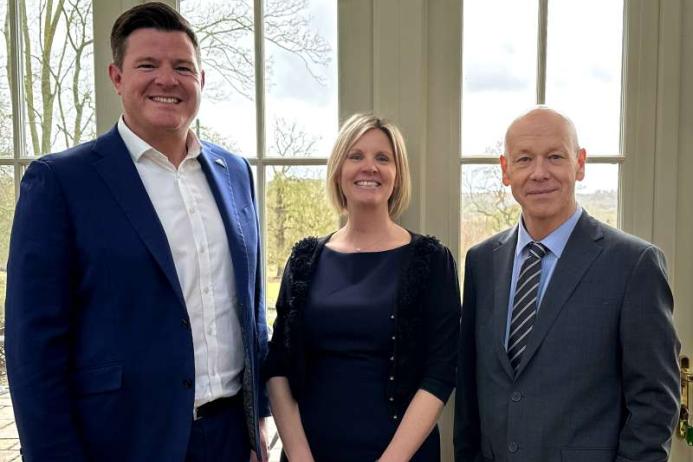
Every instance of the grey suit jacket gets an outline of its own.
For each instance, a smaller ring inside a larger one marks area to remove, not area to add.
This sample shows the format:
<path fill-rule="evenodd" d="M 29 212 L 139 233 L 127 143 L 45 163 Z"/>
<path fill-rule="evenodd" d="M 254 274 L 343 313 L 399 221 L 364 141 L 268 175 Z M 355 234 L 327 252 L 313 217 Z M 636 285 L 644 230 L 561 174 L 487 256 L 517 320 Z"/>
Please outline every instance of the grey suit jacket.
<path fill-rule="evenodd" d="M 466 258 L 454 435 L 456 461 L 597 462 L 666 461 L 678 412 L 679 386 L 678 355 L 680 348 L 672 323 L 673 298 L 667 282 L 664 257 L 660 250 L 648 243 L 603 224 L 583 212 L 557 265 L 544 295 L 528 345 L 516 375 L 512 370 L 504 344 L 513 256 L 517 237 L 517 228 L 503 232 L 472 248 Z"/>

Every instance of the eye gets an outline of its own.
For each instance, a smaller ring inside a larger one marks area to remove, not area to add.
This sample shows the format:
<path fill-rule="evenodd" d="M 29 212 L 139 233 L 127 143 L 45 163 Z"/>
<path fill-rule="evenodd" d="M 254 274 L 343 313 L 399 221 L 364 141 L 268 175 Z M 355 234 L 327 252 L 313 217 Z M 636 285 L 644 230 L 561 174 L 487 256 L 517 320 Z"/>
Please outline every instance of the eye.
<path fill-rule="evenodd" d="M 188 66 L 177 66 L 176 69 L 178 72 L 185 73 L 195 73 L 195 70 L 192 68 Z"/>
<path fill-rule="evenodd" d="M 520 164 L 529 162 L 531 159 L 529 156 L 525 155 L 521 155 L 515 159 L 515 163 L 520 163 Z"/>
<path fill-rule="evenodd" d="M 361 153 L 357 152 L 351 152 L 353 153 L 349 153 L 347 157 L 350 160 L 360 160 L 364 157 L 363 156 Z"/>
<path fill-rule="evenodd" d="M 558 153 L 553 153 L 548 156 L 549 160 L 553 161 L 557 161 L 561 160 L 565 158 L 565 155 L 562 153 L 556 152 Z"/>
<path fill-rule="evenodd" d="M 146 69 L 144 70 L 154 69 L 155 67 L 153 64 L 149 63 L 141 63 L 137 65 L 137 69 Z"/>
<path fill-rule="evenodd" d="M 377 154 L 376 159 L 379 163 L 380 162 L 386 163 L 390 161 L 390 157 L 386 154 L 382 153 L 378 153 L 380 154 Z"/>

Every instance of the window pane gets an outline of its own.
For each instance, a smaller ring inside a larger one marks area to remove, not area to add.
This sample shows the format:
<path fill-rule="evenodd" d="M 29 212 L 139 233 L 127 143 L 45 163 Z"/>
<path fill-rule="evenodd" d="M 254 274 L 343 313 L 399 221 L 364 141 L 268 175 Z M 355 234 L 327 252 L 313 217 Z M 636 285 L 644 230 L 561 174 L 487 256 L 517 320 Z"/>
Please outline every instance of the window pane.
<path fill-rule="evenodd" d="M 202 55 L 202 67 L 205 72 L 205 84 L 200 111 L 193 126 L 202 139 L 216 143 L 232 151 L 248 157 L 256 157 L 255 61 L 254 50 L 254 21 L 253 0 L 180 0 L 181 13 L 192 23 L 197 35 Z"/>
<path fill-rule="evenodd" d="M 0 262 L 3 262 L 0 266 L 0 328 L 4 336 L 4 324 L 5 318 L 4 314 L 7 273 L 6 265 L 8 254 L 10 233 L 12 224 L 15 206 L 14 179 L 13 170 L 13 166 L 0 166 Z M 0 348 L 3 348 L 0 357 L 0 419 L 12 419 L 11 412 L 4 418 L 2 414 L 2 400 L 4 392 L 7 390 L 7 379 L 4 358 L 4 344 L 0 342 Z M 13 424 L 8 429 L 11 433 L 15 432 Z M 3 455 L 0 450 L 0 461 Z M 0 447 L 1 450 L 5 448 Z"/>
<path fill-rule="evenodd" d="M 493 153 L 502 142 L 505 130 L 511 121 L 522 111 L 536 102 L 537 0 L 466 0 L 464 4 L 463 45 L 462 136 L 462 156 L 471 156 Z"/>
<path fill-rule="evenodd" d="M 602 221 L 614 227 L 618 227 L 618 202 L 619 168 L 619 164 L 599 164 L 587 163 L 584 181 L 576 183 L 576 197 L 578 202 L 589 214 Z"/>
<path fill-rule="evenodd" d="M 13 136 L 12 113 L 9 77 L 7 73 L 10 56 L 8 50 L 10 50 L 10 36 L 9 25 L 7 20 L 8 8 L 8 2 L 4 1 L 0 1 L 0 29 L 2 32 L 2 37 L 0 47 L 0 157 L 5 158 L 9 158 L 13 157 Z"/>
<path fill-rule="evenodd" d="M 266 107 L 267 120 L 266 126 L 267 154 L 271 156 L 292 157 L 328 157 L 338 127 L 337 92 L 337 2 L 333 0 L 265 0 L 265 43 L 266 61 L 265 65 L 267 102 Z"/>
<path fill-rule="evenodd" d="M 585 147 L 590 155 L 614 155 L 619 153 L 621 90 L 623 1 L 584 0 L 564 1 L 549 1 L 546 96 L 547 104 L 565 111 L 577 125 L 581 145 Z"/>
<path fill-rule="evenodd" d="M 271 326 L 275 316 L 274 310 L 283 268 L 294 243 L 304 237 L 324 235 L 335 230 L 338 225 L 338 216 L 328 202 L 325 190 L 325 181 L 326 167 L 322 166 L 299 167 L 279 166 L 271 166 L 266 169 L 267 178 L 266 189 L 266 245 L 267 265 L 266 263 L 268 321 Z"/>
<path fill-rule="evenodd" d="M 21 17 L 27 19 L 21 26 L 24 66 L 24 109 L 26 113 L 26 151 L 28 156 L 36 156 L 63 149 L 93 138 L 95 133 L 92 4 L 91 0 L 75 0 L 63 3 L 47 2 L 40 0 L 25 0 L 18 3 Z M 52 18 L 47 25 L 46 17 Z"/>
<path fill-rule="evenodd" d="M 509 188 L 502 185 L 501 167 L 497 164 L 486 164 L 484 165 L 463 165 L 461 173 L 462 184 L 461 193 L 461 244 L 462 256 L 473 245 L 499 232 L 516 224 L 520 213 L 520 208 L 513 198 Z"/>

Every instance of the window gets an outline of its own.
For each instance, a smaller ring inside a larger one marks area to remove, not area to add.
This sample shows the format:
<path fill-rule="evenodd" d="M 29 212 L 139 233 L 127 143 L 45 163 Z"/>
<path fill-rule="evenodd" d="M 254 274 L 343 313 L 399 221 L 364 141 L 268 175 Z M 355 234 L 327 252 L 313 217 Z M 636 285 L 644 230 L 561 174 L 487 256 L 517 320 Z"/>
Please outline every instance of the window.
<path fill-rule="evenodd" d="M 337 4 L 331 0 L 180 0 L 181 13 L 191 21 L 199 38 L 206 81 L 202 106 L 194 127 L 202 137 L 247 157 L 253 167 L 264 243 L 267 292 L 268 321 L 271 325 L 276 315 L 274 308 L 284 264 L 294 243 L 303 236 L 324 234 L 338 226 L 337 216 L 328 205 L 324 187 L 326 161 L 337 131 Z"/>
<path fill-rule="evenodd" d="M 502 186 L 498 157 L 503 151 L 503 133 L 513 118 L 534 104 L 547 104 L 566 113 L 576 124 L 581 145 L 587 149 L 588 161 L 585 180 L 576 184 L 576 195 L 579 203 L 592 215 L 614 226 L 618 225 L 619 169 L 625 157 L 621 151 L 621 80 L 623 31 L 623 1 L 492 0 L 466 0 L 464 4 L 463 29 L 461 192 L 461 248 L 463 252 L 475 243 L 516 223 L 520 209 L 508 190 Z"/>

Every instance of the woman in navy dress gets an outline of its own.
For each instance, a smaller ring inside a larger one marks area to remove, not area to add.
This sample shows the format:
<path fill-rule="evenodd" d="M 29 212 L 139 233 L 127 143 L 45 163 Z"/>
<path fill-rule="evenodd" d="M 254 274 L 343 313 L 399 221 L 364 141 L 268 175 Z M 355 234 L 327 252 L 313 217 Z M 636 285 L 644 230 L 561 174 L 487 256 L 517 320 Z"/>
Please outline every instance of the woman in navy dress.
<path fill-rule="evenodd" d="M 436 421 L 454 386 L 460 310 L 459 289 L 455 263 L 449 250 L 434 238 L 409 232 L 394 221 L 408 205 L 410 190 L 409 171 L 403 138 L 395 126 L 373 115 L 356 114 L 343 124 L 328 163 L 327 191 L 334 206 L 346 216 L 346 225 L 327 237 L 305 239 L 296 244 L 285 269 L 277 305 L 277 316 L 265 369 L 272 410 L 284 447 L 283 459 L 293 462 L 440 461 L 439 438 Z"/>

